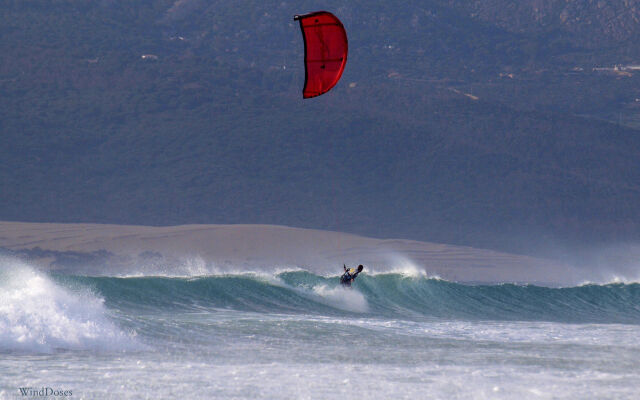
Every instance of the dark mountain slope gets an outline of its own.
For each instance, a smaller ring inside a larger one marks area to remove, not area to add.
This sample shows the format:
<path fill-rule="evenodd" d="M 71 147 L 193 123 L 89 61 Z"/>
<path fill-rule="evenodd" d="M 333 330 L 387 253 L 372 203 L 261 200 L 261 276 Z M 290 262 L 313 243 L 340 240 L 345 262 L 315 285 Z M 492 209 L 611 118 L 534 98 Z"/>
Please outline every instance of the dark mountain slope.
<path fill-rule="evenodd" d="M 637 130 L 605 119 L 632 101 L 638 77 L 566 73 L 574 61 L 609 54 L 607 48 L 581 49 L 571 34 L 558 33 L 563 40 L 548 45 L 544 31 L 525 32 L 476 15 L 472 6 L 441 1 L 409 2 L 402 8 L 380 2 L 324 3 L 344 20 L 350 35 L 350 59 L 342 81 L 330 94 L 311 101 L 300 100 L 303 77 L 301 37 L 291 15 L 319 8 L 314 2 L 258 2 L 150 1 L 130 2 L 112 1 L 10 2 L 1 17 L 0 108 L 0 218 L 27 221 L 107 222 L 163 225 L 185 223 L 270 223 L 469 244 L 524 251 L 552 242 L 568 245 L 638 239 L 640 209 L 638 156 L 640 145 Z M 625 107 L 625 123 L 634 109 Z"/>

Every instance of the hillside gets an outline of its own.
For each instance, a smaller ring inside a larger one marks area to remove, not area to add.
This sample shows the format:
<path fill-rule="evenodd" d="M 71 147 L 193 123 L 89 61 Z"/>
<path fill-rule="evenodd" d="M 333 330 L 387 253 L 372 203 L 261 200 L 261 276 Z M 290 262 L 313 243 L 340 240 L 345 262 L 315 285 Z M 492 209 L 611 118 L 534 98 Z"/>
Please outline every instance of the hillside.
<path fill-rule="evenodd" d="M 552 1 L 544 2 L 556 17 L 538 18 L 529 1 L 509 8 L 499 1 L 408 1 L 402 8 L 378 1 L 331 2 L 152 0 L 135 1 L 15 1 L 8 1 L 0 18 L 0 131 L 0 219 L 47 222 L 87 222 L 161 225 L 195 223 L 263 223 L 345 231 L 381 237 L 398 237 L 481 246 L 525 252 L 552 245 L 567 246 L 634 240 L 640 236 L 639 109 L 636 100 L 640 74 L 598 73 L 593 67 L 639 63 L 636 25 L 629 23 L 621 33 L 611 32 L 609 13 L 634 19 L 613 6 L 600 7 L 588 0 L 569 2 L 567 13 Z M 332 93 L 317 99 L 302 102 L 302 40 L 291 15 L 320 8 L 331 9 L 342 19 L 349 33 L 351 55 L 342 80 Z M 588 16 L 590 24 L 568 23 Z"/>
<path fill-rule="evenodd" d="M 580 46 L 586 46 L 596 48 L 606 43 L 612 45 L 638 47 L 633 42 L 640 35 L 640 0 L 629 0 L 621 2 L 608 2 L 600 0 L 527 0 L 516 2 L 505 0 L 458 0 L 451 3 L 457 4 L 461 12 L 469 12 L 471 16 L 498 26 L 512 32 L 535 33 L 547 32 L 565 36 L 569 35 L 565 40 L 571 41 Z"/>

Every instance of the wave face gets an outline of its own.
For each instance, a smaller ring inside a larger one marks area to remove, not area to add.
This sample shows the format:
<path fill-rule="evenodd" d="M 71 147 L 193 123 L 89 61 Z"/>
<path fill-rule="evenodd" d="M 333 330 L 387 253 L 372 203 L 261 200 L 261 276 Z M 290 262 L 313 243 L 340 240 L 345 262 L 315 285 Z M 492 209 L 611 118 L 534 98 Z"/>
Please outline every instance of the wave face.
<path fill-rule="evenodd" d="M 340 287 L 338 277 L 323 277 L 304 271 L 293 271 L 267 276 L 252 274 L 226 275 L 189 278 L 145 277 L 118 278 L 102 277 L 59 276 L 55 279 L 62 285 L 80 285 L 89 287 L 103 297 L 107 307 L 121 310 L 136 309 L 173 311 L 186 310 L 224 309 L 265 313 L 298 313 L 324 315 L 356 314 L 360 316 L 415 320 L 428 318 L 475 320 L 537 321 L 613 323 L 640 323 L 640 284 L 585 285 L 567 288 L 551 288 L 528 285 L 503 284 L 497 285 L 466 285 L 420 276 L 411 277 L 400 274 L 360 275 L 351 290 Z"/>

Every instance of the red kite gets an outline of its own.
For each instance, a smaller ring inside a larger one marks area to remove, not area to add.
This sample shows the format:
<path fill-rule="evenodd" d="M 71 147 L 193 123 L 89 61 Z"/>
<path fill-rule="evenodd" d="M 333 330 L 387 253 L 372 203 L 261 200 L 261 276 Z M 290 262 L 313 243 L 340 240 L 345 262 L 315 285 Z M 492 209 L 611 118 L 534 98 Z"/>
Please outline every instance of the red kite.
<path fill-rule="evenodd" d="M 309 98 L 318 96 L 327 92 L 337 84 L 344 70 L 347 61 L 348 45 L 346 32 L 340 20 L 331 13 L 323 11 L 319 11 L 303 15 L 296 15 L 293 19 L 299 21 L 303 36 L 305 51 L 305 82 L 303 92 L 303 98 Z"/>

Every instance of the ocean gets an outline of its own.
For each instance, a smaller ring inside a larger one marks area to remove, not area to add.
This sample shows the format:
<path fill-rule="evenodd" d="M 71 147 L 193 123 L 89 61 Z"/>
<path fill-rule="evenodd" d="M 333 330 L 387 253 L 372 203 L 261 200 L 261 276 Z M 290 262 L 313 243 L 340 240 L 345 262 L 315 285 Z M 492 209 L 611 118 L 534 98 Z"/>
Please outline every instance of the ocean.
<path fill-rule="evenodd" d="M 140 399 L 636 399 L 640 390 L 640 285 L 636 283 L 585 284 L 572 287 L 549 287 L 501 282 L 489 285 L 445 281 L 414 270 L 364 271 L 349 290 L 339 286 L 339 265 L 335 275 L 324 275 L 300 268 L 255 268 L 250 271 L 212 272 L 198 275 L 157 273 L 102 274 L 94 276 L 85 272 L 45 272 L 20 259 L 0 257 L 0 398 Z"/>

